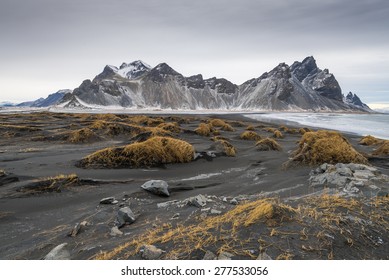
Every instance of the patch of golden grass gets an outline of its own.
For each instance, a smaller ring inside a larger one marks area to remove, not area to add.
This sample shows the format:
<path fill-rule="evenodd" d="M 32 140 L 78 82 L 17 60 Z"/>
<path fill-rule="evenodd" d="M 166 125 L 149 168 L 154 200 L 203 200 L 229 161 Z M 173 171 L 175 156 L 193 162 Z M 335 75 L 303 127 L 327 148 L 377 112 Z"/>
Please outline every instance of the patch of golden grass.
<path fill-rule="evenodd" d="M 384 141 L 373 153 L 373 155 L 389 155 L 389 141 L 387 140 L 388 141 Z"/>
<path fill-rule="evenodd" d="M 128 122 L 129 121 L 135 124 L 140 124 L 148 126 L 156 126 L 165 122 L 162 118 L 158 117 L 150 117 L 142 115 L 136 115 L 138 116 L 133 116 L 128 118 Z"/>
<path fill-rule="evenodd" d="M 221 145 L 225 154 L 230 157 L 234 157 L 236 154 L 236 149 L 231 143 L 226 140 L 219 139 L 214 141 L 217 146 L 217 144 Z"/>
<path fill-rule="evenodd" d="M 165 123 L 162 123 L 157 126 L 157 127 L 173 133 L 180 133 L 181 131 L 181 129 L 178 123 L 176 122 L 169 122 Z"/>
<path fill-rule="evenodd" d="M 290 129 L 288 127 L 284 126 L 280 126 L 279 129 L 281 131 L 286 132 Z"/>
<path fill-rule="evenodd" d="M 255 131 L 255 127 L 252 125 L 250 125 L 246 127 L 246 130 L 249 131 Z"/>
<path fill-rule="evenodd" d="M 258 150 L 263 151 L 271 151 L 269 150 L 281 151 L 282 149 L 281 145 L 275 140 L 270 138 L 265 138 L 261 140 L 260 140 L 255 144 Z"/>
<path fill-rule="evenodd" d="M 385 141 L 381 139 L 379 139 L 370 135 L 368 135 L 363 137 L 362 137 L 360 141 L 359 140 L 359 144 L 369 146 L 381 144 Z"/>
<path fill-rule="evenodd" d="M 253 140 L 257 141 L 261 139 L 261 136 L 256 133 L 257 132 L 251 131 L 244 131 L 244 132 L 240 134 L 240 139 L 245 140 Z"/>
<path fill-rule="evenodd" d="M 279 138 L 283 138 L 284 137 L 282 133 L 278 130 L 275 130 L 273 133 L 273 137 L 279 139 Z"/>
<path fill-rule="evenodd" d="M 292 134 L 298 134 L 299 132 L 300 131 L 294 128 L 289 128 L 287 132 L 287 133 Z"/>
<path fill-rule="evenodd" d="M 200 123 L 198 127 L 195 130 L 195 131 L 198 135 L 205 136 L 210 136 L 210 135 L 213 130 L 211 125 L 209 124 L 204 123 Z"/>
<path fill-rule="evenodd" d="M 114 114 L 110 113 L 105 113 L 107 114 L 97 114 L 95 115 L 95 119 L 100 120 L 109 121 L 113 122 L 111 121 L 119 121 L 122 119 L 120 118 Z"/>
<path fill-rule="evenodd" d="M 73 186 L 78 184 L 79 182 L 79 177 L 75 174 L 63 175 L 65 174 L 61 174 L 56 176 L 37 179 L 32 185 L 25 187 L 24 187 L 20 190 L 23 192 L 33 193 L 48 192 L 59 192 L 64 188 Z"/>
<path fill-rule="evenodd" d="M 123 147 L 109 148 L 97 151 L 81 160 L 80 164 L 85 167 L 94 166 L 100 166 L 109 168 L 128 167 L 136 168 L 157 166 L 161 164 L 189 162 L 193 160 L 194 154 L 194 147 L 185 141 L 168 137 L 154 136 L 143 142 L 131 144 Z"/>
<path fill-rule="evenodd" d="M 196 223 L 185 226 L 181 224 L 173 227 L 169 224 L 165 224 L 155 229 L 146 232 L 128 242 L 121 245 L 110 251 L 98 254 L 94 258 L 99 260 L 108 259 L 113 259 L 119 256 L 125 259 L 135 255 L 143 244 L 169 243 L 173 243 L 174 247 L 164 256 L 168 259 L 178 256 L 188 255 L 195 250 L 201 250 L 205 251 L 205 247 L 212 246 L 223 239 L 214 231 L 222 228 L 226 229 L 222 231 L 234 240 L 233 241 L 239 244 L 239 248 L 234 248 L 233 244 L 224 243 L 218 251 L 228 250 L 233 253 L 254 257 L 246 250 L 242 248 L 243 241 L 237 238 L 237 232 L 243 227 L 248 227 L 256 223 L 271 220 L 277 223 L 281 223 L 290 219 L 294 215 L 295 211 L 292 207 L 278 203 L 273 199 L 262 199 L 252 202 L 243 203 L 222 215 L 208 217 Z"/>
<path fill-rule="evenodd" d="M 83 129 L 76 130 L 69 133 L 68 141 L 72 143 L 84 143 L 98 138 L 97 136 L 91 129 L 87 128 L 81 128 Z"/>
<path fill-rule="evenodd" d="M 304 134 L 299 142 L 299 148 L 293 153 L 293 157 L 291 161 L 299 162 L 314 165 L 325 163 L 329 163 L 333 164 L 340 163 L 356 163 L 369 164 L 366 158 L 355 150 L 347 140 L 340 133 L 331 131 L 321 130 L 316 132 L 308 132 Z"/>
<path fill-rule="evenodd" d="M 210 127 L 215 127 L 219 128 L 224 131 L 234 131 L 233 127 L 229 124 L 223 120 L 219 119 L 213 119 L 209 120 Z"/>
<path fill-rule="evenodd" d="M 307 132 L 304 128 L 299 128 L 299 132 L 302 136 L 303 135 Z"/>
<path fill-rule="evenodd" d="M 277 129 L 272 127 L 265 127 L 261 129 L 267 132 L 274 133 L 274 131 L 278 130 Z"/>
<path fill-rule="evenodd" d="M 89 126 L 89 129 L 100 131 L 103 131 L 104 135 L 114 136 L 122 134 L 128 134 L 133 137 L 139 134 L 144 133 L 150 132 L 152 136 L 163 136 L 170 135 L 170 132 L 166 130 L 159 127 L 149 127 L 130 124 L 125 123 L 121 122 L 109 122 L 105 121 L 97 120 Z"/>
<path fill-rule="evenodd" d="M 219 136 L 221 134 L 219 130 L 215 129 L 214 129 L 212 133 L 214 136 Z"/>

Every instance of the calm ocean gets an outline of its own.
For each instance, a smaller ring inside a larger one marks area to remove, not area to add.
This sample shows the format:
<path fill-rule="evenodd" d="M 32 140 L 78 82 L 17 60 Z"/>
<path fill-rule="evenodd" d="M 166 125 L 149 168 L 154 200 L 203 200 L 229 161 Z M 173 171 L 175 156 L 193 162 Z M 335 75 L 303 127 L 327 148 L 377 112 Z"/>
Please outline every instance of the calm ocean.
<path fill-rule="evenodd" d="M 389 139 L 389 114 L 349 114 L 327 113 L 266 113 L 264 114 L 245 114 L 246 117 L 264 121 L 284 121 L 284 123 L 296 123 L 302 125 L 310 126 L 347 132 L 354 133 L 360 135 L 372 135 L 379 138 L 385 139 Z"/>

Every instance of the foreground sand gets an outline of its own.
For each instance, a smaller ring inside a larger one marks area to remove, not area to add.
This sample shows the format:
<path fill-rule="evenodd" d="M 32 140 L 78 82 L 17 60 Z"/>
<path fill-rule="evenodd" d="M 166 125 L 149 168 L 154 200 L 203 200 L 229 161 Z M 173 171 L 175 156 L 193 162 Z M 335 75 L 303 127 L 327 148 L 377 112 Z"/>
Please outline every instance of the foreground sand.
<path fill-rule="evenodd" d="M 141 249 L 143 245 L 155 245 L 164 251 L 160 258 L 175 259 L 202 259 L 206 252 L 221 256 L 225 252 L 237 259 L 252 259 L 264 252 L 274 259 L 389 259 L 388 221 L 389 201 L 385 196 L 376 197 L 376 192 L 352 198 L 338 195 L 336 190 L 325 190 L 319 187 L 310 187 L 308 181 L 313 166 L 301 165 L 286 169 L 282 166 L 289 158 L 301 136 L 297 131 L 282 131 L 284 138 L 276 139 L 282 147 L 282 151 L 258 151 L 253 140 L 242 140 L 239 136 L 248 127 L 263 137 L 274 137 L 270 129 L 280 125 L 257 122 L 238 115 L 198 116 L 150 116 L 149 121 L 145 118 L 133 119 L 128 115 L 111 115 L 44 113 L 0 115 L 1 124 L 0 169 L 7 173 L 0 182 L 0 259 L 41 259 L 58 244 L 66 243 L 72 259 L 142 258 Z M 214 118 L 221 118 L 231 125 L 234 131 L 223 131 L 220 127 L 217 134 L 226 138 L 236 149 L 236 156 L 203 157 L 188 163 L 163 165 L 158 167 L 133 169 L 127 168 L 79 168 L 77 163 L 84 157 L 102 148 L 127 145 L 139 140 L 138 136 L 117 128 L 110 130 L 92 130 L 93 134 L 85 138 L 73 132 L 83 128 L 96 128 L 96 121 L 115 123 L 136 123 L 142 127 L 154 127 L 160 122 L 178 122 L 180 130 L 169 133 L 172 137 L 182 139 L 193 145 L 196 152 L 213 151 L 211 136 L 201 136 L 194 132 L 200 123 Z M 120 228 L 120 232 L 112 232 L 118 209 L 128 205 L 137 216 L 135 223 Z M 139 186 L 152 179 L 165 180 L 169 185 L 170 197 L 161 197 L 144 191 Z M 383 174 L 389 174 L 387 157 L 371 157 L 370 162 Z M 358 145 L 359 135 L 346 135 L 347 139 L 360 153 L 371 154 L 374 148 Z M 206 205 L 201 208 L 188 204 L 186 200 L 200 194 L 205 195 Z M 48 182 L 60 182 L 56 191 L 38 188 Z M 106 205 L 98 204 L 104 197 L 115 197 L 119 203 Z M 68 236 L 74 227 L 85 220 L 86 224 L 73 236 Z M 71 173 L 77 179 L 62 182 Z M 251 215 L 256 217 L 252 223 L 247 222 Z"/>

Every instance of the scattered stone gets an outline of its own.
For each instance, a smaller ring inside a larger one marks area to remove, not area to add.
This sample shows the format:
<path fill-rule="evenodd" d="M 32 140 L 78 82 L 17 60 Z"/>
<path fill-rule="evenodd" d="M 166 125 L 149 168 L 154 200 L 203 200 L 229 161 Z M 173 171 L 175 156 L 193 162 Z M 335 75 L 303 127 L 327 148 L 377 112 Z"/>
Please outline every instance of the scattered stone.
<path fill-rule="evenodd" d="M 70 252 L 65 248 L 67 245 L 67 243 L 62 243 L 64 244 L 61 244 L 52 249 L 44 258 L 44 260 L 69 260 L 70 258 Z"/>
<path fill-rule="evenodd" d="M 123 235 L 123 232 L 119 230 L 117 226 L 115 226 L 111 228 L 111 230 L 110 235 L 113 236 L 119 236 Z"/>
<path fill-rule="evenodd" d="M 160 180 L 150 180 L 142 185 L 141 188 L 147 191 L 160 196 L 165 196 L 169 197 L 170 195 L 169 191 L 168 190 L 168 185 L 166 181 Z"/>
<path fill-rule="evenodd" d="M 201 194 L 198 195 L 194 197 L 189 198 L 189 200 L 190 204 L 199 208 L 201 208 L 205 206 L 206 206 L 206 202 L 207 200 L 205 196 Z"/>
<path fill-rule="evenodd" d="M 171 201 L 164 202 L 162 203 L 158 203 L 157 206 L 159 208 L 166 208 L 175 204 L 177 204 L 178 201 L 177 200 L 173 200 Z"/>
<path fill-rule="evenodd" d="M 153 245 L 143 245 L 140 250 L 141 256 L 143 259 L 152 260 L 156 260 L 160 258 L 163 253 L 165 253 L 166 252 L 162 250 Z"/>
<path fill-rule="evenodd" d="M 223 251 L 219 254 L 218 259 L 219 260 L 231 260 L 234 256 L 234 255 L 228 252 Z"/>
<path fill-rule="evenodd" d="M 356 170 L 353 175 L 355 178 L 364 179 L 368 180 L 376 176 L 369 170 Z"/>
<path fill-rule="evenodd" d="M 73 237 L 74 237 L 78 234 L 82 232 L 85 228 L 87 225 L 88 227 L 88 222 L 86 221 L 82 221 L 81 223 L 77 223 L 68 235 L 68 236 Z"/>
<path fill-rule="evenodd" d="M 222 213 L 221 211 L 215 209 L 211 209 L 210 213 L 214 215 L 218 215 Z"/>
<path fill-rule="evenodd" d="M 225 198 L 224 196 L 222 201 L 224 202 L 228 202 L 226 196 Z"/>
<path fill-rule="evenodd" d="M 202 207 L 201 212 L 207 212 L 212 208 L 209 207 L 207 208 L 203 208 Z"/>
<path fill-rule="evenodd" d="M 100 204 L 113 204 L 114 200 L 115 201 L 117 200 L 113 197 L 106 197 L 108 198 L 104 198 L 100 200 Z"/>
<path fill-rule="evenodd" d="M 178 219 L 180 217 L 180 213 L 176 213 L 172 216 L 171 220 Z"/>
<path fill-rule="evenodd" d="M 217 256 L 212 252 L 208 250 L 207 250 L 205 254 L 204 255 L 203 260 L 217 260 Z"/>
<path fill-rule="evenodd" d="M 260 253 L 257 258 L 257 260 L 272 260 L 272 259 L 267 253 L 263 252 L 264 253 Z"/>
<path fill-rule="evenodd" d="M 232 198 L 234 199 L 230 200 L 230 203 L 234 205 L 237 205 L 238 203 L 237 199 L 236 198 Z"/>
<path fill-rule="evenodd" d="M 133 212 L 132 211 L 129 207 L 122 207 L 124 208 L 120 208 L 117 214 L 118 229 L 119 228 L 120 228 L 126 224 L 133 224 L 131 223 L 135 222 L 136 218 Z"/>

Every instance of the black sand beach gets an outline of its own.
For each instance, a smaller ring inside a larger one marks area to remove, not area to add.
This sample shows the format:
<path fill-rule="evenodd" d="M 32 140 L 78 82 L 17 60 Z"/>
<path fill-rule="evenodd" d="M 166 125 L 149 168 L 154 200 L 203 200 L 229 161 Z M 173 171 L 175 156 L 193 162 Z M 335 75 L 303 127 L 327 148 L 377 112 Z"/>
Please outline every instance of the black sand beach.
<path fill-rule="evenodd" d="M 3 173 L 0 178 L 0 259 L 42 259 L 56 246 L 65 243 L 70 259 L 134 259 L 147 258 L 144 245 L 154 245 L 162 250 L 156 258 L 169 259 L 203 259 L 206 252 L 211 258 L 254 259 L 266 255 L 273 259 L 389 259 L 389 207 L 387 174 L 389 175 L 388 156 L 372 156 L 376 146 L 359 145 L 360 136 L 344 135 L 352 146 L 370 161 L 366 164 L 375 168 L 374 188 L 363 187 L 357 194 L 347 195 L 338 188 L 310 184 L 311 171 L 321 165 L 300 164 L 286 167 L 285 163 L 290 159 L 302 136 L 301 128 L 260 122 L 246 118 L 238 114 L 222 115 L 152 115 L 136 119 L 131 115 L 95 114 L 75 114 L 40 112 L 28 114 L 0 114 L 0 169 Z M 152 167 L 142 166 L 138 168 L 111 168 L 83 166 L 80 162 L 84 157 L 104 148 L 124 146 L 150 138 L 154 132 L 185 141 L 192 145 L 196 153 L 195 159 L 186 163 L 162 164 Z M 255 140 L 243 140 L 239 136 L 249 128 L 264 138 L 274 138 L 283 150 L 259 151 Z M 160 196 L 144 191 L 141 187 L 148 180 L 165 180 L 169 186 L 170 197 Z M 202 136 L 194 132 L 201 122 L 208 123 L 215 119 L 223 119 L 234 131 L 214 125 L 210 135 Z M 116 228 L 118 210 L 128 206 L 136 217 L 136 222 Z M 236 156 L 227 156 L 211 139 L 214 135 L 226 140 L 236 148 Z M 133 132 L 138 128 L 151 127 L 175 122 L 179 130 L 149 131 Z M 271 209 L 250 224 L 252 209 L 260 210 L 262 206 Z M 199 195 L 205 204 L 200 207 L 187 200 Z M 100 199 L 113 196 L 116 201 L 112 204 L 100 204 Z M 282 137 L 276 139 L 274 129 L 281 131 Z M 77 230 L 71 233 L 77 224 Z M 256 202 L 260 204 L 247 205 Z"/>

